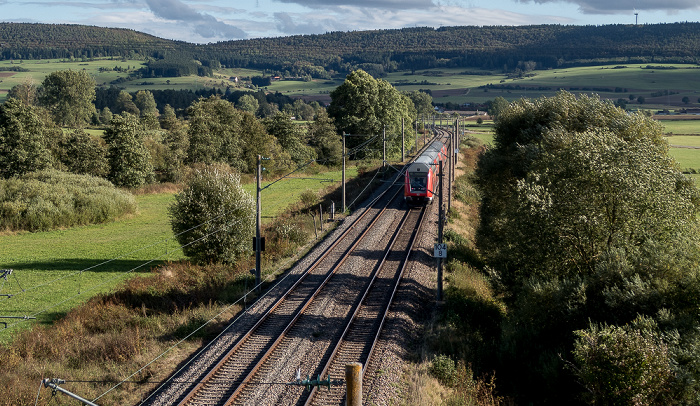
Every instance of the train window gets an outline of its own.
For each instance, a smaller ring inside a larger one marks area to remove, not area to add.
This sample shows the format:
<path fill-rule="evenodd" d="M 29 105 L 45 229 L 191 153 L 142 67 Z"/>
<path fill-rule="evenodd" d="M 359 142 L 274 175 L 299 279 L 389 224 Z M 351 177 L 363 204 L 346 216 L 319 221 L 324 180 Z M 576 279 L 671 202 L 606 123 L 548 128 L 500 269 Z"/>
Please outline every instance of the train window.
<path fill-rule="evenodd" d="M 425 191 L 427 183 L 427 173 L 417 173 L 413 172 L 415 173 L 410 173 L 410 183 L 411 191 Z"/>

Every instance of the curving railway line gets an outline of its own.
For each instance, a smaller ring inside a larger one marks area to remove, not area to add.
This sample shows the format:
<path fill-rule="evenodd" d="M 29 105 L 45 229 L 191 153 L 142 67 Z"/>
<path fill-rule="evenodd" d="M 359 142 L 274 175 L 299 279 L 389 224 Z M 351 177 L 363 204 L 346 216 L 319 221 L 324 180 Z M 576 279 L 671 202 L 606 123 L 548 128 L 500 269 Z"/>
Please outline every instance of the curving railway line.
<path fill-rule="evenodd" d="M 320 253 L 310 256 L 298 272 L 293 272 L 232 323 L 224 334 L 144 401 L 143 405 L 313 405 L 343 404 L 345 386 L 336 386 L 309 391 L 299 386 L 286 385 L 298 376 L 343 379 L 345 365 L 351 362 L 369 363 L 372 351 L 381 333 L 384 321 L 408 263 L 415 241 L 425 217 L 426 207 L 407 209 L 402 206 L 402 184 L 393 183 L 347 226 L 339 229 Z"/>

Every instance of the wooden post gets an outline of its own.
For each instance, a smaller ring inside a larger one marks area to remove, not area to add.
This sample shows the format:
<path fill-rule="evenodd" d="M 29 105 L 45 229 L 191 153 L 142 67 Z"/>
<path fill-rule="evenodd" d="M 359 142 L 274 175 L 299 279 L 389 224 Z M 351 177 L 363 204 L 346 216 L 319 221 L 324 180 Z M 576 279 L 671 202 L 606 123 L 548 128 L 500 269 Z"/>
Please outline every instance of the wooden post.
<path fill-rule="evenodd" d="M 346 392 L 346 406 L 362 406 L 362 371 L 363 363 L 355 362 L 346 365 L 345 368 Z"/>

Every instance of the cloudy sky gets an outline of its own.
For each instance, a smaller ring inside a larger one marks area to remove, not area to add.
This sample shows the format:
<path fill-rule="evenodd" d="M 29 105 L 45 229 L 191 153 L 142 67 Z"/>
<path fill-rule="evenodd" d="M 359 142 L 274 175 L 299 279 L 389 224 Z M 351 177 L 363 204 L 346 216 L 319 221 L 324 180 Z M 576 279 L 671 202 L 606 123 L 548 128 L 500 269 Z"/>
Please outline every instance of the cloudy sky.
<path fill-rule="evenodd" d="M 661 23 L 685 21 L 700 22 L 700 0 L 67 0 L 57 1 L 35 0 L 0 0 L 0 22 L 69 23 L 133 29 L 163 38 L 202 43 L 239 39 L 358 30 L 469 25 L 506 25 L 561 24 L 570 25 L 633 24 L 637 11 L 639 23 Z"/>

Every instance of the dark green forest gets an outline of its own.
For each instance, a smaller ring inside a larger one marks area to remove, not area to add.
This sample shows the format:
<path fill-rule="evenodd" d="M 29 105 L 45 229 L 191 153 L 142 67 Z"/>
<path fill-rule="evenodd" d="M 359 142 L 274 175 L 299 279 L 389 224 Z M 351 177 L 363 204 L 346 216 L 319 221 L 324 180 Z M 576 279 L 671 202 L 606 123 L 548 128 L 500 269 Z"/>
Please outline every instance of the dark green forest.
<path fill-rule="evenodd" d="M 138 56 L 150 59 L 149 66 L 139 73 L 143 76 L 176 76 L 196 73 L 203 75 L 220 66 L 263 69 L 292 75 L 322 78 L 343 75 L 360 68 L 376 77 L 387 71 L 451 67 L 515 70 L 524 62 L 534 62 L 538 69 L 606 63 L 650 63 L 671 62 L 696 63 L 700 57 L 700 23 L 686 23 L 638 25 L 573 26 L 555 25 L 517 26 L 416 28 L 347 32 L 229 41 L 202 45 L 162 39 L 131 30 L 72 25 L 13 23 L 0 23 L 0 60 L 21 59 L 117 57 Z"/>

